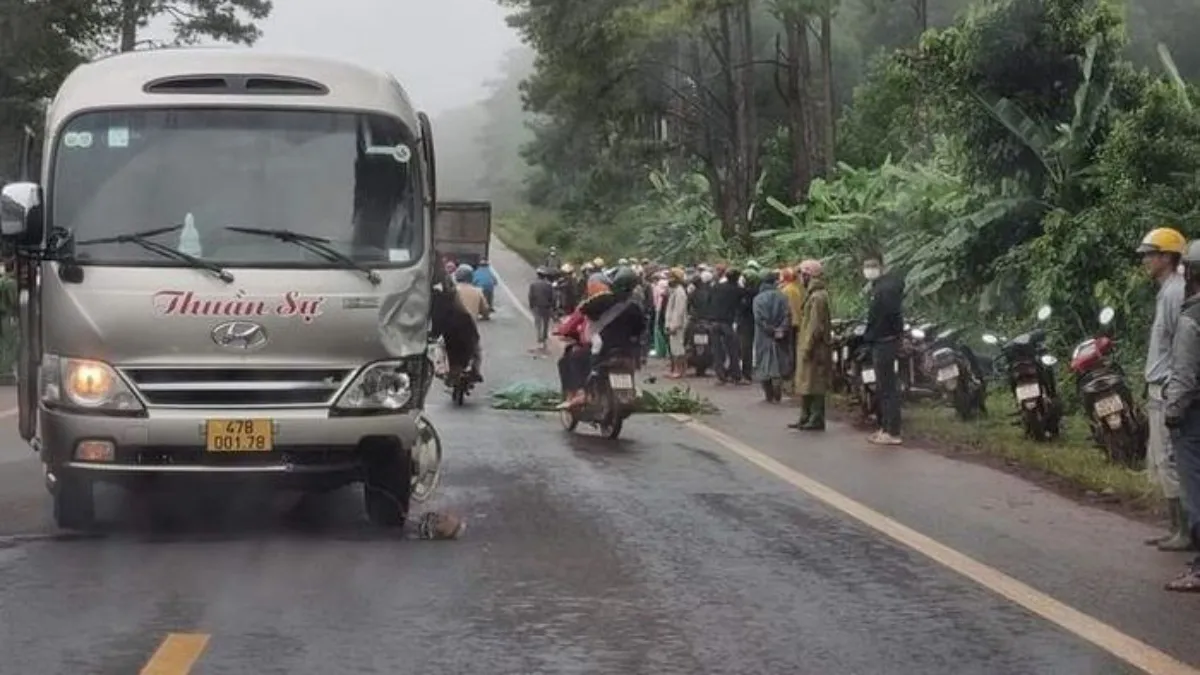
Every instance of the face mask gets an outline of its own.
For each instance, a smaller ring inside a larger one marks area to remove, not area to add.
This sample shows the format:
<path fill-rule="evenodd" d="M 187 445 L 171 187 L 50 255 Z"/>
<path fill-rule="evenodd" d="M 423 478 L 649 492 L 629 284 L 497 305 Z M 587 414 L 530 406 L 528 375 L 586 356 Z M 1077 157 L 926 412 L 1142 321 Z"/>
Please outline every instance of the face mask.
<path fill-rule="evenodd" d="M 876 267 L 863 267 L 863 276 L 868 280 L 876 280 L 880 276 L 881 272 L 880 268 Z"/>

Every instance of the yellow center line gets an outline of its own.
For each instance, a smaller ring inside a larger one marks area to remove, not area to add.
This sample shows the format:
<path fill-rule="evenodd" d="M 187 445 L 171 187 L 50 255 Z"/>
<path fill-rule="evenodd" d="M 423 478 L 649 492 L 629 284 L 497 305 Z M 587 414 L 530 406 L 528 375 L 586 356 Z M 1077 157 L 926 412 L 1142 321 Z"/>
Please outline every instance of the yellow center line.
<path fill-rule="evenodd" d="M 1012 577 L 918 532 L 883 514 L 870 508 L 791 468 L 748 445 L 686 415 L 672 413 L 671 417 L 735 454 L 814 498 L 1003 597 L 1150 675 L 1200 675 L 1200 670 L 1175 658 Z"/>
<path fill-rule="evenodd" d="M 139 675 L 187 675 L 203 653 L 210 639 L 210 635 L 198 633 L 169 633 L 149 660 L 141 670 Z"/>

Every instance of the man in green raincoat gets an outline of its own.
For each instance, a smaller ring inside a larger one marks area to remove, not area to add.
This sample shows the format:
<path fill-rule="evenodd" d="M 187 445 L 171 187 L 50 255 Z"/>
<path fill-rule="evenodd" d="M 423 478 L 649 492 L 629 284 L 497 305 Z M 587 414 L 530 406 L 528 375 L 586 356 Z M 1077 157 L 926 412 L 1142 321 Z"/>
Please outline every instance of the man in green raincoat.
<path fill-rule="evenodd" d="M 797 362 L 794 383 L 795 393 L 801 397 L 801 414 L 799 420 L 788 426 L 795 429 L 818 431 L 825 429 L 825 397 L 832 383 L 833 371 L 831 336 L 832 325 L 829 298 L 823 277 L 821 262 L 812 259 L 802 262 L 799 268 L 800 278 L 806 290 L 797 340 L 796 355 Z"/>

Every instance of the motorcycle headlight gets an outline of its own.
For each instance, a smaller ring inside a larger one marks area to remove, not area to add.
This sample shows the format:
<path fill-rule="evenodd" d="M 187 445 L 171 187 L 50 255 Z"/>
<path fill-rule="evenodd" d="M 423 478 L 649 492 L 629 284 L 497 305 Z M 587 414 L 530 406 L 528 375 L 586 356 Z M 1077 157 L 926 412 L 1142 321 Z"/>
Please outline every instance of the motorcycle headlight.
<path fill-rule="evenodd" d="M 404 410 L 413 399 L 415 380 L 420 374 L 418 368 L 409 360 L 388 360 L 374 363 L 364 367 L 338 398 L 334 407 L 343 410 L 366 412 L 371 411 L 379 412 Z"/>
<path fill-rule="evenodd" d="M 141 413 L 145 408 L 127 383 L 110 365 L 101 361 L 46 355 L 41 366 L 39 387 L 42 402 L 50 406 L 62 406 L 82 410 L 100 411 L 114 413 Z"/>
<path fill-rule="evenodd" d="M 1046 366 L 1054 366 L 1057 362 L 1057 358 L 1052 355 L 1048 354 L 1043 354 L 1040 358 L 1041 363 Z"/>

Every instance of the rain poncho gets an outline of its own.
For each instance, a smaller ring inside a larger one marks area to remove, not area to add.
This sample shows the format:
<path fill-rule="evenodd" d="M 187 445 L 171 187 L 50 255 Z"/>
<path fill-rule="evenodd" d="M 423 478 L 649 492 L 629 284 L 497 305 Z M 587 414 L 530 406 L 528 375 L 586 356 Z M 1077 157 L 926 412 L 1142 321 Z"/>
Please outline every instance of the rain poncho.
<path fill-rule="evenodd" d="M 755 325 L 754 348 L 754 369 L 755 379 L 759 381 L 767 381 L 780 378 L 790 369 L 792 355 L 787 347 L 787 336 L 792 323 L 788 302 L 784 294 L 777 289 L 773 280 L 768 279 L 762 285 L 752 304 Z"/>

